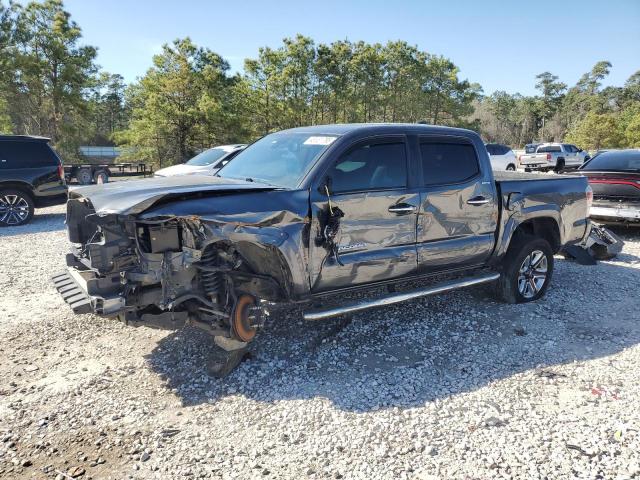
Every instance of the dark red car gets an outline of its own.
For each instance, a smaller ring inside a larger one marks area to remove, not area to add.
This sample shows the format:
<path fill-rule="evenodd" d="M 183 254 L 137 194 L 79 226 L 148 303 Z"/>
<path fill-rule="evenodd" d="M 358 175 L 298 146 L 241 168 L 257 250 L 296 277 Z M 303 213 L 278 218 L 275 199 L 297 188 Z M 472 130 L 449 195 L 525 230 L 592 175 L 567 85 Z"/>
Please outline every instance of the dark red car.
<path fill-rule="evenodd" d="M 589 183 L 593 190 L 594 199 L 590 212 L 590 217 L 600 223 L 633 225 L 640 226 L 640 149 L 630 149 L 628 150 L 612 150 L 599 153 L 581 167 L 579 172 L 588 178 Z"/>

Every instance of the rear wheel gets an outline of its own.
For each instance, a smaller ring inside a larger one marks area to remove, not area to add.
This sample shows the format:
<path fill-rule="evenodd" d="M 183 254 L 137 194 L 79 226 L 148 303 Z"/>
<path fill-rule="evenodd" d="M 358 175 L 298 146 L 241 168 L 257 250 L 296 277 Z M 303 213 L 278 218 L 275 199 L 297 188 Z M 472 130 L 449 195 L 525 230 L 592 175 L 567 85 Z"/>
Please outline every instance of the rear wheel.
<path fill-rule="evenodd" d="M 565 160 L 563 159 L 558 159 L 555 167 L 554 170 L 555 173 L 560 173 L 564 170 L 565 166 Z"/>
<path fill-rule="evenodd" d="M 503 261 L 503 266 L 498 286 L 498 293 L 501 299 L 508 303 L 523 303 L 536 300 L 543 296 L 551 280 L 554 266 L 553 250 L 546 240 L 528 235 L 521 235 L 513 240 Z"/>
<path fill-rule="evenodd" d="M 516 169 L 515 165 L 511 164 L 509 164 L 506 168 L 507 171 L 515 171 Z"/>
<path fill-rule="evenodd" d="M 35 208 L 34 203 L 30 195 L 21 190 L 9 189 L 4 189 L 0 191 L 0 227 L 11 226 L 18 226 L 28 223 L 33 217 Z"/>
<path fill-rule="evenodd" d="M 98 170 L 94 175 L 94 180 L 96 184 L 104 184 L 109 182 L 109 175 L 107 171 L 105 170 Z"/>

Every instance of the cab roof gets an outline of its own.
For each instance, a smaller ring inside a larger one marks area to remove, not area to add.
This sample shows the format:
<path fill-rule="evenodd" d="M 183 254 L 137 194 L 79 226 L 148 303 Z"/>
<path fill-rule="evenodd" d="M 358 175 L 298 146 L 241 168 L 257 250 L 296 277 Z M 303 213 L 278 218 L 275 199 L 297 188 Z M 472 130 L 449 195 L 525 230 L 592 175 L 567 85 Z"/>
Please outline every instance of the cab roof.
<path fill-rule="evenodd" d="M 51 138 L 41 136 L 25 135 L 6 135 L 0 134 L 0 141 L 32 141 L 49 142 Z"/>
<path fill-rule="evenodd" d="M 451 127 L 412 123 L 348 123 L 346 124 L 332 124 L 298 127 L 281 131 L 289 133 L 302 133 L 332 135 L 344 135 L 357 132 L 360 133 L 382 134 L 389 133 L 404 133 L 408 131 L 417 134 L 432 134 L 467 135 L 471 133 L 477 135 L 476 132 L 466 129 Z"/>

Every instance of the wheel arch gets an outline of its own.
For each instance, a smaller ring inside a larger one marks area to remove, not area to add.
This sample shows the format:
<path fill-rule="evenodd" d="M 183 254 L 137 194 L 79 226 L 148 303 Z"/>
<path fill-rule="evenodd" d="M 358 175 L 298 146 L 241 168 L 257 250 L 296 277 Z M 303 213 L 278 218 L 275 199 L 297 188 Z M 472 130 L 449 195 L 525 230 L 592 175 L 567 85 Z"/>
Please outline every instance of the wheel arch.
<path fill-rule="evenodd" d="M 545 239 L 550 245 L 554 254 L 560 250 L 561 245 L 560 229 L 557 220 L 550 216 L 541 216 L 528 219 L 518 224 L 513 231 L 509 243 L 512 244 L 515 239 L 522 235 L 530 235 L 539 238 Z"/>

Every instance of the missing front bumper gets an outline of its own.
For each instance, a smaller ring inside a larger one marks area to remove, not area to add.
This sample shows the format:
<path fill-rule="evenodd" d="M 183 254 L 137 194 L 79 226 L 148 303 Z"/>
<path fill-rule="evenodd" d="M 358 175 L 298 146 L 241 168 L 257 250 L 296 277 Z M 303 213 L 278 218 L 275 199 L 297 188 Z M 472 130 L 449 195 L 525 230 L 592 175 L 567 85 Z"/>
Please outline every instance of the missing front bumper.
<path fill-rule="evenodd" d="M 122 311 L 125 306 L 125 302 L 124 298 L 118 295 L 108 296 L 91 295 L 91 290 L 92 272 L 81 272 L 71 267 L 51 277 L 56 289 L 75 314 L 82 314 L 93 313 L 105 316 L 112 316 Z"/>

